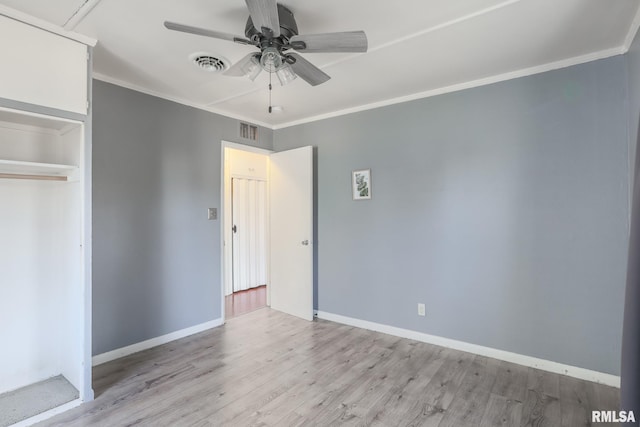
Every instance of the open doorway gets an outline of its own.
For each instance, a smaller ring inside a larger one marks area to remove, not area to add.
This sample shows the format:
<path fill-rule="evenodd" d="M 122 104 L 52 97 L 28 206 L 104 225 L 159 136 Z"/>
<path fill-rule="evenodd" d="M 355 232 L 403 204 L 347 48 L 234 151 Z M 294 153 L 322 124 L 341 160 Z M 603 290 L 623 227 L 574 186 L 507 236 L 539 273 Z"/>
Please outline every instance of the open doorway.
<path fill-rule="evenodd" d="M 223 141 L 223 187 L 224 191 L 223 216 L 223 247 L 224 265 L 223 272 L 223 315 L 225 319 L 238 316 L 266 306 L 269 302 L 268 275 L 268 201 L 269 151 Z"/>
<path fill-rule="evenodd" d="M 270 151 L 223 141 L 222 146 L 222 210 L 221 226 L 222 262 L 221 313 L 224 320 L 230 317 L 225 310 L 225 298 L 232 295 L 242 305 L 238 293 L 248 291 L 243 289 L 233 295 L 234 264 L 233 201 L 233 180 L 237 179 L 238 185 L 243 185 L 240 180 L 255 181 L 255 188 L 259 188 L 258 181 L 265 181 L 266 225 L 264 230 L 266 286 L 258 291 L 262 290 L 268 307 L 309 321 L 313 320 L 313 284 L 314 270 L 313 257 L 315 244 L 313 237 L 313 148 L 309 146 L 274 153 Z M 261 306 L 251 305 L 248 309 L 254 309 Z M 237 278 L 244 273 L 236 273 Z M 244 297 L 251 302 L 252 297 Z M 256 294 L 256 302 L 260 301 Z"/>

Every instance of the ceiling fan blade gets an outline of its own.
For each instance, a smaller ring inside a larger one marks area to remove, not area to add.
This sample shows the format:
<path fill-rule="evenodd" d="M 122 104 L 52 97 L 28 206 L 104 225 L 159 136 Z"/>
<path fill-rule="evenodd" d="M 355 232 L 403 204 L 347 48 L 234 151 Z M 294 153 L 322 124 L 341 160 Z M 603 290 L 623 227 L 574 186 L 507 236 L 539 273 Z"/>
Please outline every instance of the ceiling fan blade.
<path fill-rule="evenodd" d="M 167 29 L 181 32 L 193 34 L 215 38 L 239 43 L 244 44 L 251 44 L 250 41 L 242 37 L 236 36 L 232 34 L 210 30 L 176 23 L 168 21 L 164 21 L 164 25 Z"/>
<path fill-rule="evenodd" d="M 263 28 L 270 29 L 274 37 L 280 37 L 280 27 L 277 4 L 276 0 L 245 0 L 254 26 L 259 31 L 264 32 Z"/>
<path fill-rule="evenodd" d="M 290 65 L 294 72 L 301 78 L 311 85 L 314 86 L 321 84 L 329 80 L 331 77 L 297 53 L 291 53 L 287 56 L 293 57 L 296 61 Z"/>
<path fill-rule="evenodd" d="M 364 31 L 352 31 L 348 32 L 343 32 L 303 35 L 298 35 L 291 37 L 290 44 L 293 49 L 307 53 L 326 52 L 366 52 L 368 47 L 368 43 L 366 35 Z"/>
<path fill-rule="evenodd" d="M 259 53 L 254 52 L 245 56 L 234 64 L 227 70 L 223 74 L 228 76 L 232 76 L 241 77 L 247 75 L 246 69 L 250 66 L 252 61 L 255 56 L 259 55 Z"/>

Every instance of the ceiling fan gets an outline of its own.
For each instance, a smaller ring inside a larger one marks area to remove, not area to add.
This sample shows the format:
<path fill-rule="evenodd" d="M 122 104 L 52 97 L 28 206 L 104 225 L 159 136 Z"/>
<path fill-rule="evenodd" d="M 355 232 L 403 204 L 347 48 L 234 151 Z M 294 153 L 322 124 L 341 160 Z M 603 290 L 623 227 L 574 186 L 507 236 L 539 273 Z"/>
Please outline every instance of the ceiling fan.
<path fill-rule="evenodd" d="M 250 16 L 247 21 L 245 29 L 245 37 L 166 21 L 163 23 L 167 29 L 225 40 L 245 45 L 253 45 L 261 51 L 248 54 L 223 73 L 230 76 L 246 76 L 253 80 L 263 71 L 276 74 L 282 86 L 289 83 L 298 76 L 314 87 L 331 79 L 328 75 L 296 52 L 312 53 L 321 52 L 366 52 L 368 45 L 366 34 L 362 31 L 356 31 L 303 35 L 299 35 L 297 25 L 293 14 L 289 9 L 273 0 L 246 0 Z"/>

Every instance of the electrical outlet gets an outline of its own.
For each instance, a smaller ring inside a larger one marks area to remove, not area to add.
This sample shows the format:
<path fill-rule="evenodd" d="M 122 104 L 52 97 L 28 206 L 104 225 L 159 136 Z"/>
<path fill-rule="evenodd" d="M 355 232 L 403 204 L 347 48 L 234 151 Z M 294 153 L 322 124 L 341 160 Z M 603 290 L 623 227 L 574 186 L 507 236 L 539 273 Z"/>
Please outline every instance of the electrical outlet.
<path fill-rule="evenodd" d="M 217 218 L 217 208 L 208 208 L 208 219 L 211 220 L 216 220 Z"/>
<path fill-rule="evenodd" d="M 426 316 L 426 313 L 425 304 L 421 303 L 418 303 L 418 315 L 421 316 Z"/>

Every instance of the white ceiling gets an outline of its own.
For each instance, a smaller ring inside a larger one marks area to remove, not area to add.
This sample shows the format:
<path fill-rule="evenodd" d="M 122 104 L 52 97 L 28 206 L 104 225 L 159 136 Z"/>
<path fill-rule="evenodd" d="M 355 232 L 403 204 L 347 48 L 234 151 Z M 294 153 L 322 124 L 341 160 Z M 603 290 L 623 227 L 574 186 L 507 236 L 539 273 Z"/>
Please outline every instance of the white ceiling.
<path fill-rule="evenodd" d="M 243 0 L 55 0 L 0 0 L 0 4 L 98 40 L 94 53 L 94 77 L 205 109 L 277 128 L 313 119 L 431 95 L 562 67 L 626 52 L 640 22 L 638 18 L 639 0 L 406 0 L 395 2 L 379 0 L 323 1 L 281 0 L 295 15 L 300 34 L 355 30 L 365 30 L 369 40 L 369 52 L 362 54 L 302 54 L 333 77 L 326 83 L 313 88 L 300 78 L 283 88 L 275 80 L 272 104 L 283 106 L 283 113 L 268 114 L 268 74 L 262 73 L 254 83 L 248 79 L 204 72 L 189 62 L 190 53 L 203 52 L 235 62 L 256 48 L 209 38 L 166 30 L 162 25 L 165 20 L 236 34 L 242 36 L 248 13 Z"/>

